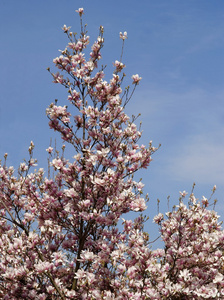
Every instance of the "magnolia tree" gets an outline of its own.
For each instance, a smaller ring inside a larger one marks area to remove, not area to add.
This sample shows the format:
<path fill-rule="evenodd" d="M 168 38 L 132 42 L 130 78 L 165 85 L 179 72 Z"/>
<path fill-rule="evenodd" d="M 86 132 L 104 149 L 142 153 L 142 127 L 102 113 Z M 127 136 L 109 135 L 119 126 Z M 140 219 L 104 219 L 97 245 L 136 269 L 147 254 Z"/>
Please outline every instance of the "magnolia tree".
<path fill-rule="evenodd" d="M 104 80 L 104 67 L 98 66 L 104 41 L 102 26 L 99 36 L 92 46 L 90 56 L 86 58 L 86 49 L 89 43 L 86 27 L 82 25 L 83 8 L 77 11 L 81 20 L 81 33 L 79 37 L 70 31 L 70 27 L 64 25 L 63 30 L 69 38 L 69 44 L 53 62 L 60 72 L 51 73 L 55 82 L 64 86 L 68 93 L 67 106 L 59 106 L 56 101 L 46 109 L 50 127 L 60 133 L 64 144 L 72 147 L 74 155 L 69 161 L 51 147 L 47 149 L 51 158 L 49 173 L 42 169 L 31 171 L 36 162 L 33 156 L 34 145 L 32 141 L 29 148 L 29 160 L 21 164 L 17 174 L 13 167 L 7 167 L 5 161 L 0 168 L 0 299 L 64 299 L 220 299 L 224 299 L 224 265 L 223 261 L 224 237 L 216 212 L 208 208 L 209 202 L 204 196 L 200 202 L 191 192 L 188 203 L 184 204 L 185 192 L 181 194 L 179 205 L 165 215 L 160 213 L 153 219 L 158 225 L 164 245 L 163 249 L 151 250 L 149 236 L 144 229 L 145 218 L 139 214 L 135 220 L 124 219 L 124 215 L 131 211 L 140 212 L 145 210 L 147 197 L 143 197 L 143 182 L 134 180 L 134 173 L 142 168 L 147 168 L 156 149 L 149 143 L 148 147 L 138 144 L 141 133 L 135 124 L 136 117 L 128 118 L 124 110 L 141 78 L 137 75 L 132 76 L 133 88 L 120 89 L 125 75 L 121 73 L 125 65 L 120 61 L 114 61 L 114 71 L 110 81 Z M 127 36 L 127 32 L 119 34 L 123 44 Z"/>

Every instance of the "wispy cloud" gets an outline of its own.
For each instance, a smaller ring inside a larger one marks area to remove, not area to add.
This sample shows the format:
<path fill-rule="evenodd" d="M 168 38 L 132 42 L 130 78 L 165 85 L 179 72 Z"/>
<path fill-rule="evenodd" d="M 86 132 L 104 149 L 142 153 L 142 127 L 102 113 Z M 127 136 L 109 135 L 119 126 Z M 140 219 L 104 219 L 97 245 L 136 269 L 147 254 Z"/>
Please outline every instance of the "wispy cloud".
<path fill-rule="evenodd" d="M 224 185 L 224 108 L 223 103 L 224 95 L 224 91 L 211 92 L 198 88 L 192 88 L 191 90 L 174 92 L 156 89 L 149 91 L 147 95 L 142 94 L 138 101 L 138 105 L 142 111 L 142 115 L 144 135 L 142 136 L 150 138 L 155 137 L 156 143 L 162 142 L 162 152 L 159 151 L 159 159 L 161 163 L 160 176 L 167 176 L 171 177 L 175 180 L 189 182 L 194 181 L 209 185 L 216 184 Z"/>
<path fill-rule="evenodd" d="M 173 156 L 168 160 L 165 168 L 164 169 L 166 173 L 172 175 L 175 180 L 184 181 L 188 182 L 193 181 L 197 182 L 201 184 L 218 184 L 223 185 L 224 183 L 224 129 L 221 129 L 218 134 L 216 133 L 214 138 L 211 132 L 202 134 L 197 134 L 189 138 L 185 139 L 185 142 L 179 145 L 175 152 L 175 156 Z"/>

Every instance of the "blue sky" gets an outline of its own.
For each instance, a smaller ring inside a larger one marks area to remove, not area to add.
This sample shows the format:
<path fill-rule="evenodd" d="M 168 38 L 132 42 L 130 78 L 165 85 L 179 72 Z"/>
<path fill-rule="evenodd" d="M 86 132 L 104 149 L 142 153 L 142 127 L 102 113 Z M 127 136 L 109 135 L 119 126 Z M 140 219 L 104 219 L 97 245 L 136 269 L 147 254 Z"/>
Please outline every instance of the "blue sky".
<path fill-rule="evenodd" d="M 128 31 L 128 39 L 125 45 L 123 60 L 127 67 L 125 71 L 128 76 L 138 73 L 143 78 L 127 110 L 130 115 L 140 113 L 143 131 L 142 144 L 152 140 L 154 145 L 163 144 L 154 157 L 150 168 L 140 174 L 145 184 L 145 192 L 149 193 L 150 201 L 147 213 L 152 217 L 156 212 L 156 198 L 161 200 L 161 212 L 167 209 L 167 195 L 171 196 L 170 205 L 177 203 L 180 191 L 186 190 L 190 192 L 193 182 L 196 182 L 195 192 L 198 197 L 210 195 L 213 184 L 217 185 L 216 197 L 218 198 L 217 210 L 224 220 L 224 62 L 224 2 L 220 0 L 168 0 L 148 0 L 138 2 L 130 0 L 117 1 L 89 0 L 42 0 L 38 1 L 20 0 L 0 0 L 1 69 L 0 73 L 0 158 L 6 151 L 9 155 L 7 163 L 16 167 L 27 155 L 27 149 L 31 140 L 36 144 L 35 155 L 39 160 L 39 167 L 45 166 L 47 158 L 46 151 L 51 137 L 55 136 L 48 126 L 45 109 L 56 97 L 62 105 L 66 104 L 66 91 L 60 86 L 52 83 L 52 79 L 46 69 L 53 66 L 52 60 L 59 54 L 57 49 L 64 49 L 68 40 L 61 29 L 64 24 L 72 27 L 72 31 L 79 31 L 79 17 L 74 11 L 81 6 L 85 8 L 84 22 L 88 24 L 89 34 L 92 42 L 97 38 L 99 24 L 105 27 L 105 46 L 102 52 L 103 62 L 108 65 L 107 74 L 109 79 L 112 68 L 112 62 L 120 58 L 121 46 L 119 32 Z"/>

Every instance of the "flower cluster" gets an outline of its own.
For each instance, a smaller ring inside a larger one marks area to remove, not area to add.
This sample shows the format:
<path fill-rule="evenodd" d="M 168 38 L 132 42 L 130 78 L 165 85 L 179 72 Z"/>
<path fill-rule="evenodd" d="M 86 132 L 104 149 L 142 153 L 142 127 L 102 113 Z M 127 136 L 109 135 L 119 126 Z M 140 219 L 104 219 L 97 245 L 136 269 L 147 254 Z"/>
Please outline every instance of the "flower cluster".
<path fill-rule="evenodd" d="M 0 299 L 44 299 L 84 299 L 89 300 L 118 299 L 224 299 L 223 266 L 224 235 L 215 212 L 207 209 L 209 201 L 204 197 L 200 203 L 192 193 L 188 208 L 181 200 L 178 207 L 165 217 L 161 213 L 153 219 L 159 226 L 165 249 L 150 250 L 149 236 L 144 230 L 145 219 L 141 214 L 133 221 L 122 219 L 127 212 L 143 212 L 146 208 L 146 199 L 143 195 L 143 182 L 134 180 L 135 171 L 148 167 L 151 161 L 151 156 L 156 150 L 150 142 L 148 147 L 138 143 L 142 133 L 135 123 L 136 117 L 129 118 L 125 111 L 125 107 L 129 101 L 129 88 L 122 90 L 121 85 L 125 76 L 121 73 L 125 66 L 122 62 L 115 60 L 115 69 L 109 81 L 105 81 L 104 70 L 98 67 L 104 42 L 103 35 L 104 28 L 100 26 L 100 34 L 92 46 L 89 58 L 85 58 L 90 38 L 81 20 L 81 33 L 79 39 L 65 24 L 62 28 L 69 38 L 69 43 L 59 56 L 53 60 L 58 72 L 52 73 L 53 81 L 64 86 L 69 94 L 67 104 L 61 107 L 57 102 L 50 104 L 46 111 L 50 128 L 60 133 L 63 143 L 61 156 L 50 146 L 45 150 L 50 154 L 48 176 L 42 168 L 32 172 L 31 168 L 37 164 L 33 157 L 34 143 L 29 146 L 29 161 L 21 163 L 17 174 L 13 167 L 7 167 L 5 163 L 0 165 Z M 137 74 L 132 76 L 133 88 L 131 95 L 142 78 Z M 69 160 L 65 159 L 64 151 L 67 144 L 74 157 Z M 83 8 L 79 8 L 77 12 L 82 19 L 84 12 Z M 128 37 L 125 31 L 120 37 L 123 41 Z M 186 197 L 186 191 L 180 195 Z M 122 226 L 117 225 L 123 220 Z"/>
<path fill-rule="evenodd" d="M 219 221 L 219 217 L 216 212 L 207 208 L 209 200 L 203 197 L 200 203 L 193 194 L 191 194 L 189 199 L 188 206 L 184 204 L 182 199 L 174 211 L 166 213 L 166 219 L 160 214 L 155 217 L 155 221 L 159 224 L 162 238 L 165 245 L 162 255 L 160 255 L 161 268 L 164 268 L 162 273 L 167 275 L 163 285 L 159 285 L 165 290 L 169 290 L 169 296 L 174 296 L 183 299 L 224 299 L 224 276 L 223 267 L 224 259 L 223 255 L 224 245 L 224 234 Z M 187 193 L 184 190 L 184 198 Z"/>

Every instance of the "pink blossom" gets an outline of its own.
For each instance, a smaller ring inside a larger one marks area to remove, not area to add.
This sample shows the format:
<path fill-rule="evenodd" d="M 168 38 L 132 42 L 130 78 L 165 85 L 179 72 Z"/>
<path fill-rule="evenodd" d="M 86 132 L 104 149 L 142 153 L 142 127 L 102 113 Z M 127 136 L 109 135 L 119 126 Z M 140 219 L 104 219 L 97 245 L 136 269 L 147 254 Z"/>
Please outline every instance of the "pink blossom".
<path fill-rule="evenodd" d="M 138 198 L 132 203 L 131 208 L 135 211 L 144 211 L 147 207 L 145 203 L 145 199 L 143 198 L 139 198 L 141 197 Z"/>
<path fill-rule="evenodd" d="M 65 24 L 62 28 L 65 33 L 67 33 L 69 31 L 71 27 L 67 27 Z"/>
<path fill-rule="evenodd" d="M 181 196 L 181 197 L 185 197 L 187 194 L 187 192 L 185 191 L 181 192 L 179 192 Z"/>
<path fill-rule="evenodd" d="M 164 219 L 164 215 L 161 213 L 158 214 L 158 215 L 153 218 L 153 221 L 158 224 Z"/>
<path fill-rule="evenodd" d="M 75 11 L 78 12 L 80 16 L 81 17 L 84 13 L 84 9 L 83 8 L 79 8 L 79 9 Z"/>
<path fill-rule="evenodd" d="M 122 63 L 117 60 L 116 60 L 114 64 L 114 65 L 116 68 L 116 72 L 120 72 L 124 67 L 125 69 L 125 64 Z"/>
<path fill-rule="evenodd" d="M 20 170 L 22 171 L 26 171 L 28 169 L 28 165 L 27 167 L 26 163 L 21 163 L 20 166 Z"/>
<path fill-rule="evenodd" d="M 138 85 L 140 81 L 142 78 L 143 77 L 141 77 L 137 74 L 133 75 L 132 74 L 133 84 L 137 84 Z"/>
<path fill-rule="evenodd" d="M 124 40 L 127 39 L 127 32 L 125 31 L 124 33 L 120 32 L 120 39 Z"/>
<path fill-rule="evenodd" d="M 49 153 L 52 153 L 53 149 L 52 147 L 49 147 L 45 150 Z"/>

